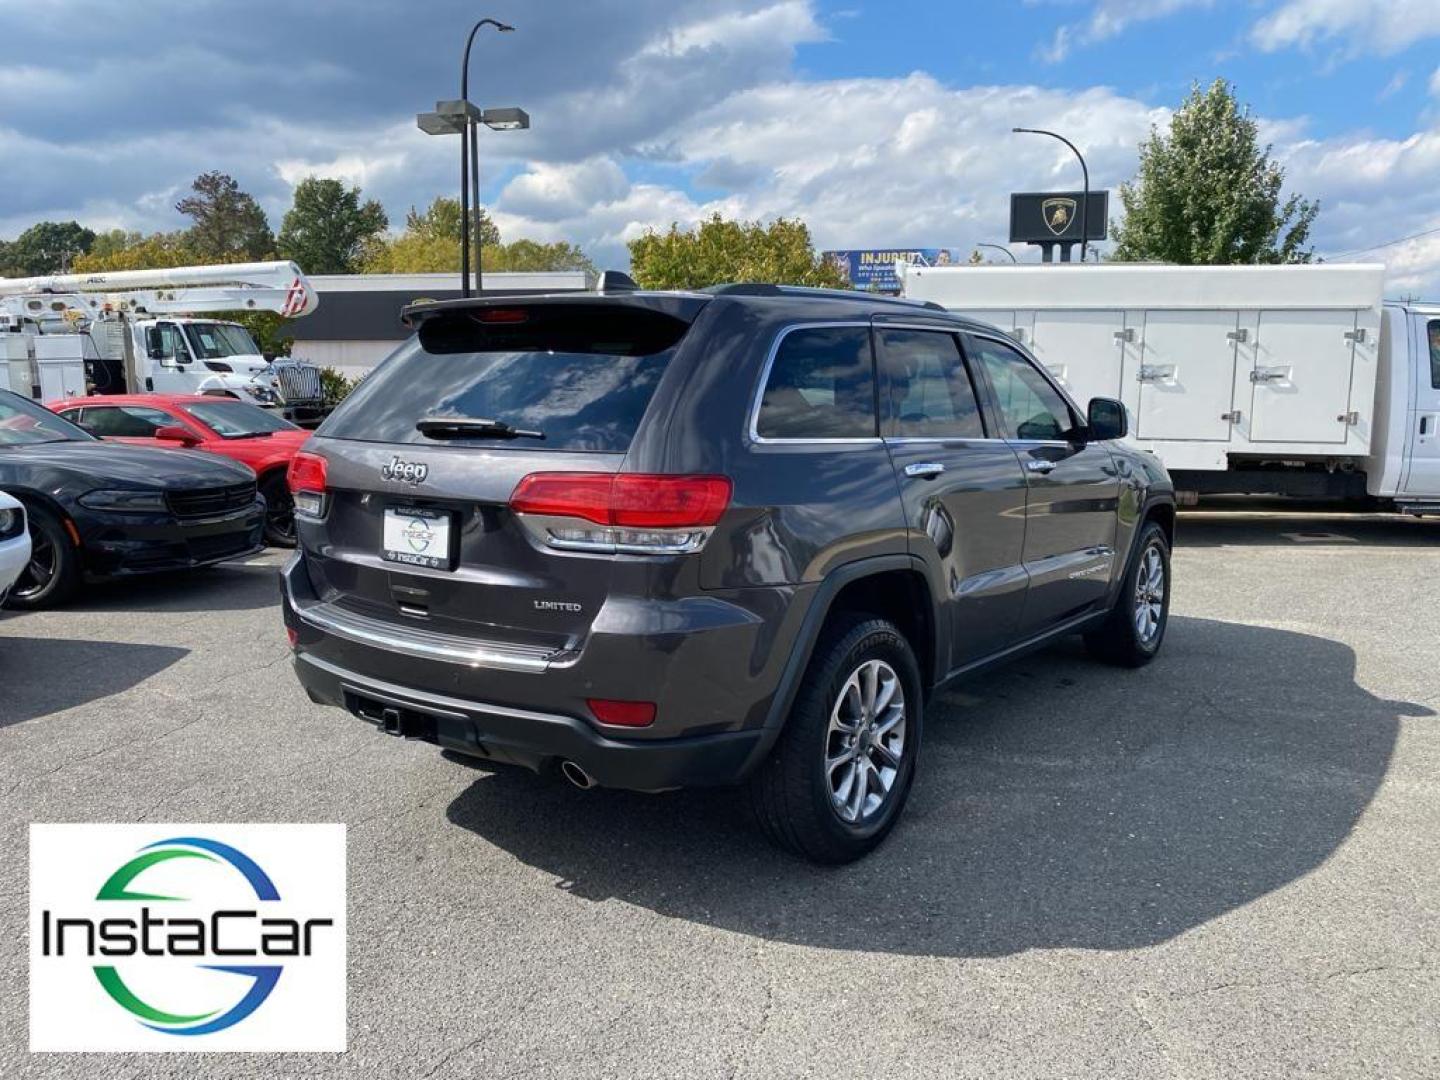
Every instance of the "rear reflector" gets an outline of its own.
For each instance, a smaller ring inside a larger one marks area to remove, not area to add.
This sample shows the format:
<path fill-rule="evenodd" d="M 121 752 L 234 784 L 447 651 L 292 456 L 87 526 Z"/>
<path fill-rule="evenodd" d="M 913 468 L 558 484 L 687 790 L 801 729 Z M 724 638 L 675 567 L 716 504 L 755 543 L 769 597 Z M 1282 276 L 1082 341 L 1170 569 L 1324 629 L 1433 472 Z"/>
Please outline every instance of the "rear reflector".
<path fill-rule="evenodd" d="M 707 528 L 716 524 L 728 506 L 733 487 L 728 477 L 708 475 L 620 474 L 565 472 L 531 473 L 522 479 L 511 496 L 510 507 L 519 513 L 581 519 L 601 525 L 630 529 L 668 529 Z"/>
<path fill-rule="evenodd" d="M 601 723 L 615 726 L 638 727 L 648 726 L 654 722 L 657 707 L 651 702 L 629 701 L 601 699 L 587 699 L 587 703 L 595 717 Z"/>

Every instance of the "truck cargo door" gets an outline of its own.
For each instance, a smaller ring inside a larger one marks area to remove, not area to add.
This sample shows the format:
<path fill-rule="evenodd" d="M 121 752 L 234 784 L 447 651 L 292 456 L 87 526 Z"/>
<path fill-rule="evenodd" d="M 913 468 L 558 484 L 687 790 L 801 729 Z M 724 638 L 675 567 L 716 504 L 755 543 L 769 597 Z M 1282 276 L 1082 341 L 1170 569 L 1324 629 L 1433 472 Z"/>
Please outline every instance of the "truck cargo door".
<path fill-rule="evenodd" d="M 1413 388 L 1412 406 L 1405 418 L 1409 428 L 1406 448 L 1407 466 L 1402 487 L 1404 495 L 1421 497 L 1429 501 L 1440 498 L 1440 317 L 1412 315 L 1413 348 L 1409 351 L 1415 365 L 1411 384 Z"/>
<path fill-rule="evenodd" d="M 1356 312 L 1327 311 L 1261 311 L 1258 334 L 1253 351 L 1250 439 L 1256 442 L 1344 443 L 1347 439 L 1352 369 L 1355 344 Z M 1371 401 L 1354 404 L 1370 413 Z"/>
<path fill-rule="evenodd" d="M 1158 310 L 1145 312 L 1140 354 L 1141 361 L 1137 376 L 1140 386 L 1136 436 L 1148 440 L 1185 440 L 1226 442 L 1230 440 L 1238 313 L 1233 311 L 1174 311 Z"/>
<path fill-rule="evenodd" d="M 1031 350 L 1082 408 L 1094 397 L 1120 398 L 1123 356 L 1124 313 L 1120 311 L 1040 311 L 1035 312 Z"/>

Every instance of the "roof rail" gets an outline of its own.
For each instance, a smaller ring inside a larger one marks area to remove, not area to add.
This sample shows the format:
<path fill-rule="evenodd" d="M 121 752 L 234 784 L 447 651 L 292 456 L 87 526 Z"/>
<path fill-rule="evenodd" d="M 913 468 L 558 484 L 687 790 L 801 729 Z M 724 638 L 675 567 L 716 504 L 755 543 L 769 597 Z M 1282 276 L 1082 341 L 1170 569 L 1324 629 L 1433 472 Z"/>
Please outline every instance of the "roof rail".
<path fill-rule="evenodd" d="M 598 276 L 596 284 L 596 291 L 604 292 L 637 291 L 640 287 L 629 275 L 619 271 L 611 270 L 601 271 Z"/>
<path fill-rule="evenodd" d="M 718 296 L 801 296 L 819 299 L 856 300 L 897 305 L 912 309 L 921 308 L 939 311 L 947 311 L 943 306 L 933 301 L 924 301 L 865 291 L 806 286 L 780 285 L 765 283 L 730 283 L 708 287 L 698 291 Z"/>

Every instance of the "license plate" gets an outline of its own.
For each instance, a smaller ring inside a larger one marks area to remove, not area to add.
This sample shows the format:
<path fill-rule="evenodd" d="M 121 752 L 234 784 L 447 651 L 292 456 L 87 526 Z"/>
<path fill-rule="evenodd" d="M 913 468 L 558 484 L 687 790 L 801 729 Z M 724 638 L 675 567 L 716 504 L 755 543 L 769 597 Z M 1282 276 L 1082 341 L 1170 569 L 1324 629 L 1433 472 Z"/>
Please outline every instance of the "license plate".
<path fill-rule="evenodd" d="M 381 555 L 384 560 L 408 565 L 447 570 L 452 567 L 451 548 L 451 516 L 448 512 L 414 508 L 387 508 L 384 512 L 382 547 Z"/>

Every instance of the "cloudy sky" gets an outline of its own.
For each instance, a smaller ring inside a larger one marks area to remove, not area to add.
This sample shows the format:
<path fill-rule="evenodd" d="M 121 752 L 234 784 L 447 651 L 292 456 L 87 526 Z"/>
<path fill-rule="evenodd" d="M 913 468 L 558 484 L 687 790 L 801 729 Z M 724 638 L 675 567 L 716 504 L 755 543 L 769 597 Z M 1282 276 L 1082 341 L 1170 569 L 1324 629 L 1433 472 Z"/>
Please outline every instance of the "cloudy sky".
<path fill-rule="evenodd" d="M 172 206 L 197 172 L 222 169 L 259 197 L 277 228 L 294 182 L 309 174 L 342 176 L 382 201 L 398 224 L 406 208 L 456 189 L 458 144 L 419 133 L 413 114 L 458 93 L 458 55 L 471 19 L 485 13 L 516 24 L 518 33 L 480 38 L 472 67 L 472 98 L 482 105 L 522 105 L 533 115 L 532 131 L 484 135 L 484 196 L 506 237 L 574 240 L 605 265 L 625 265 L 624 242 L 647 227 L 690 222 L 714 210 L 747 217 L 802 216 L 822 247 L 965 246 L 1005 238 L 1009 191 L 1079 186 L 1075 161 L 1058 143 L 1008 133 L 1013 125 L 1056 127 L 1086 150 L 1094 185 L 1113 187 L 1135 171 L 1137 142 L 1185 95 L 1191 81 L 1229 77 L 1263 122 L 1294 190 L 1323 201 L 1316 246 L 1330 257 L 1432 229 L 1429 235 L 1365 253 L 1390 264 L 1390 293 L 1440 293 L 1440 0 L 526 0 L 409 0 L 0 0 L 7 58 L 0 66 L 0 237 L 12 237 L 35 220 L 75 218 L 95 228 L 171 229 L 183 223 Z"/>

